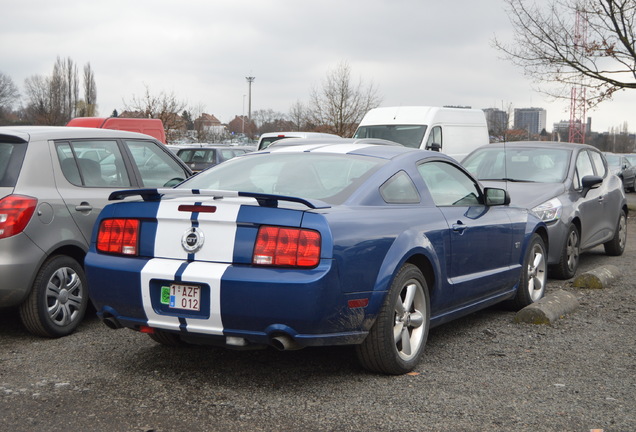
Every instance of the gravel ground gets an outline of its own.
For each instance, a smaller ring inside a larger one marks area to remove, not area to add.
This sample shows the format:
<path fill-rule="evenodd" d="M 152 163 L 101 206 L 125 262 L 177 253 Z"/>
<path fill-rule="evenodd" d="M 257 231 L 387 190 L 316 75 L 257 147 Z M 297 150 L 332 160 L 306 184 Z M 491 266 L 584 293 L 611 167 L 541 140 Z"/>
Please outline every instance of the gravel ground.
<path fill-rule="evenodd" d="M 628 248 L 622 257 L 606 257 L 601 246 L 581 256 L 581 272 L 611 263 L 621 269 L 622 278 L 608 289 L 591 291 L 571 287 L 570 281 L 550 281 L 548 293 L 562 288 L 578 296 L 580 308 L 552 325 L 514 324 L 512 312 L 495 307 L 431 330 L 424 358 L 414 373 L 398 377 L 376 375 L 361 370 L 348 347 L 309 349 L 287 353 L 273 350 L 240 352 L 206 347 L 164 348 L 145 336 L 125 329 L 113 331 L 89 317 L 76 334 L 57 340 L 34 338 L 19 326 L 16 313 L 0 310 L 0 431 L 181 431 L 523 431 L 588 432 L 593 429 L 626 432 L 636 430 L 636 293 L 634 286 L 636 247 L 636 219 L 628 220 Z"/>

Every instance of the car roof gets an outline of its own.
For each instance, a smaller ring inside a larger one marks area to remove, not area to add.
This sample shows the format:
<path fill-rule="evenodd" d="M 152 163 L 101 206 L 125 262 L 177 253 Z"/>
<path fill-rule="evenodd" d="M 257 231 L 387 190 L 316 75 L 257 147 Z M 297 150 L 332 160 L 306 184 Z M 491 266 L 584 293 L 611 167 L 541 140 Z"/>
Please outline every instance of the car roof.
<path fill-rule="evenodd" d="M 125 131 L 110 129 L 58 126 L 2 126 L 0 129 L 0 137 L 13 137 L 21 139 L 24 143 L 32 140 L 53 139 L 99 138 L 135 138 L 150 139 L 154 140 L 154 138 L 147 135 L 134 132 Z"/>

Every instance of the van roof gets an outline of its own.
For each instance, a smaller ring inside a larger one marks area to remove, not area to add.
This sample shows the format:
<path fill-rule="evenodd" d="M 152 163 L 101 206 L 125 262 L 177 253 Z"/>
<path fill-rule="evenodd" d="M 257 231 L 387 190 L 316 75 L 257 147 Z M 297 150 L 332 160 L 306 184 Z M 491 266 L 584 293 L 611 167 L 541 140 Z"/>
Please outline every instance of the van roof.
<path fill-rule="evenodd" d="M 364 117 L 360 123 L 360 126 L 366 125 L 413 124 L 422 124 L 429 125 L 433 122 L 438 123 L 471 123 L 486 124 L 484 112 L 479 109 L 457 108 L 438 107 L 426 106 L 396 106 L 394 107 L 381 107 L 370 110 Z"/>

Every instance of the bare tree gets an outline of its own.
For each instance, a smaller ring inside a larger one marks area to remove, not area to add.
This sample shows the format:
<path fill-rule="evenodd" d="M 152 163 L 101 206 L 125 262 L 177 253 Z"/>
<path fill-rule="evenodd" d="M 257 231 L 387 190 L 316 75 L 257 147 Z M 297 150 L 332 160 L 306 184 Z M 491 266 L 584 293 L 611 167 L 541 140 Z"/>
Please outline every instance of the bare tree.
<path fill-rule="evenodd" d="M 14 102 L 18 100 L 19 96 L 19 92 L 17 87 L 9 76 L 1 72 L 0 73 L 0 117 L 5 112 L 11 109 Z"/>
<path fill-rule="evenodd" d="M 78 110 L 78 114 L 81 116 L 91 117 L 97 115 L 97 92 L 94 74 L 89 62 L 84 67 L 83 82 L 84 98 Z"/>
<path fill-rule="evenodd" d="M 145 85 L 145 93 L 141 98 L 133 95 L 130 103 L 123 101 L 124 106 L 127 111 L 133 111 L 139 113 L 141 117 L 150 118 L 156 118 L 162 120 L 168 141 L 170 142 L 181 135 L 181 131 L 184 127 L 184 121 L 180 114 L 186 107 L 186 102 L 178 100 L 172 91 L 169 95 L 162 91 L 157 94 L 152 94 L 148 85 Z"/>
<path fill-rule="evenodd" d="M 64 60 L 58 57 L 54 66 L 52 75 L 48 77 L 38 75 L 30 77 L 25 80 L 25 88 L 28 101 L 25 111 L 27 120 L 36 124 L 57 125 L 63 125 L 76 115 L 79 87 L 76 67 L 70 57 Z"/>
<path fill-rule="evenodd" d="M 289 117 L 294 125 L 294 130 L 300 131 L 306 129 L 306 125 L 308 124 L 308 116 L 307 109 L 301 101 L 298 101 L 292 105 L 289 111 Z"/>
<path fill-rule="evenodd" d="M 310 97 L 311 101 L 309 108 L 313 122 L 323 131 L 336 134 L 343 137 L 351 137 L 361 119 L 369 110 L 378 106 L 381 100 L 376 87 L 372 84 L 365 85 L 360 78 L 356 85 L 351 80 L 351 70 L 347 62 L 342 62 L 334 69 L 329 71 L 320 89 L 313 89 Z"/>
<path fill-rule="evenodd" d="M 506 44 L 496 38 L 493 43 L 512 62 L 523 69 L 525 74 L 539 84 L 539 91 L 557 98 L 569 98 L 571 87 L 580 86 L 586 87 L 588 104 L 593 106 L 611 97 L 618 90 L 636 88 L 636 2 L 632 0 L 553 0 L 545 10 L 526 0 L 505 0 L 508 6 L 508 15 L 514 28 L 514 43 Z M 558 84 L 556 90 L 543 86 L 547 83 Z"/>

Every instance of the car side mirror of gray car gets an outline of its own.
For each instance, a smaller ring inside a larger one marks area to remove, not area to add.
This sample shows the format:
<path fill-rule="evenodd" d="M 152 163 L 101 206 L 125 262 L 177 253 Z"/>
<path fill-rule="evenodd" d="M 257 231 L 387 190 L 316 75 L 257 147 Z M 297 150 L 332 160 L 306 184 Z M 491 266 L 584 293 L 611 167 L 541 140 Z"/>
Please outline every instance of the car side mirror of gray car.
<path fill-rule="evenodd" d="M 510 202 L 510 197 L 508 193 L 505 189 L 493 188 L 485 188 L 484 190 L 486 202 L 486 206 L 508 205 Z"/>
<path fill-rule="evenodd" d="M 582 196 L 586 196 L 589 191 L 590 190 L 594 188 L 599 186 L 602 183 L 603 179 L 602 177 L 591 175 L 587 175 L 589 176 L 584 176 L 582 179 Z"/>

